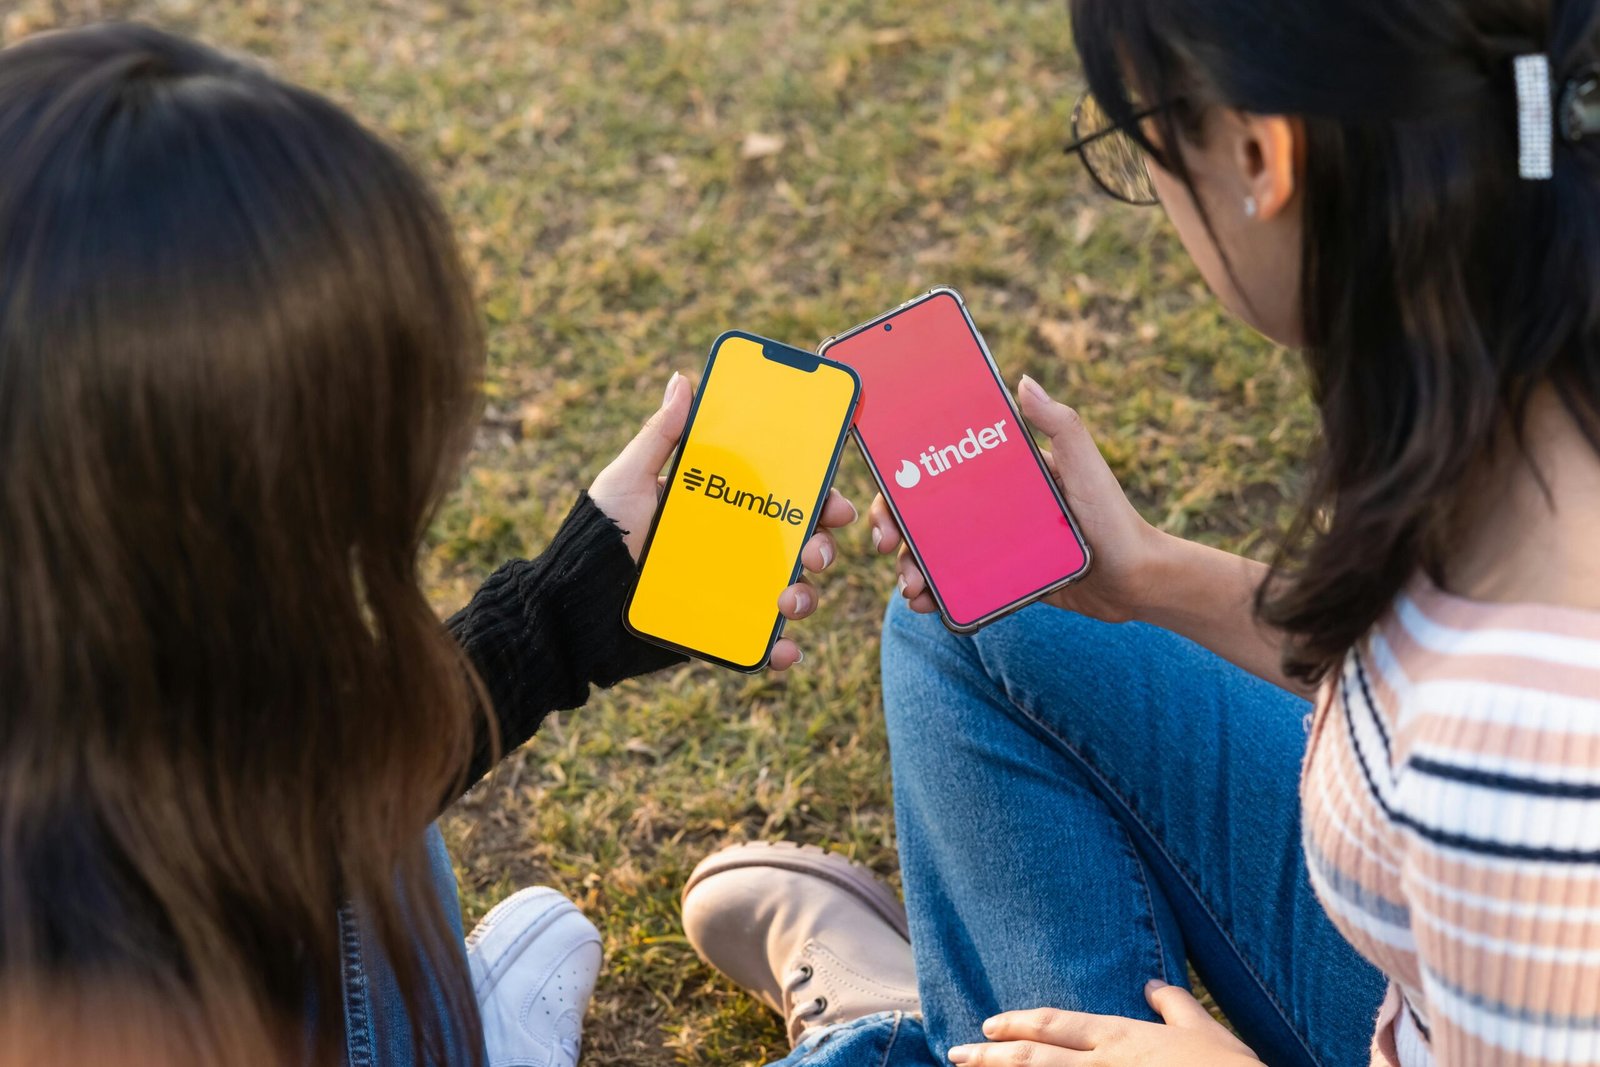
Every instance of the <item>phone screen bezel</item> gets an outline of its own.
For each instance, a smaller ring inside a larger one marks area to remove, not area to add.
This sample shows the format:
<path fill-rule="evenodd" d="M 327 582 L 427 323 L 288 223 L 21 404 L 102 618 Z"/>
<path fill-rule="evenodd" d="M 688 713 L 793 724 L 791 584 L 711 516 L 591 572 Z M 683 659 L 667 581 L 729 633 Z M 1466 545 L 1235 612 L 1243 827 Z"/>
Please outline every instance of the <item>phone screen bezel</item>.
<path fill-rule="evenodd" d="M 812 373 L 823 368 L 844 372 L 853 387 L 833 448 L 800 550 L 796 552 L 787 585 L 792 585 L 801 577 L 803 548 L 815 533 L 852 428 L 861 392 L 861 380 L 855 369 L 799 348 L 741 330 L 729 330 L 718 336 L 711 346 L 681 439 L 673 454 L 666 476 L 666 482 L 640 554 L 637 569 L 641 579 L 659 525 L 671 496 L 679 487 L 679 464 L 691 436 L 722 345 L 732 339 L 744 339 L 760 345 L 764 359 L 790 367 L 798 373 Z M 758 674 L 768 667 L 772 652 L 787 622 L 774 602 L 774 625 L 760 659 L 752 664 L 740 664 L 638 629 L 631 621 L 631 611 L 640 582 L 636 578 L 623 606 L 622 619 L 625 630 L 638 638 L 679 653 L 741 673 Z M 797 364 L 811 364 L 811 370 L 804 370 Z"/>
<path fill-rule="evenodd" d="M 883 474 L 871 453 L 858 426 L 852 425 L 851 434 L 898 526 L 905 544 L 922 573 L 945 626 L 955 633 L 970 634 L 1052 593 L 1082 580 L 1092 568 L 1092 551 L 1066 501 L 1057 481 L 1048 468 L 1030 430 L 1024 436 L 1044 481 L 1049 488 L 1082 551 L 1084 562 L 1078 570 L 1029 593 L 969 623 L 957 622 L 952 615 L 910 532 L 902 518 L 895 497 L 897 489 Z M 833 346 L 889 323 L 895 318 L 933 300 L 945 297 L 953 299 L 993 378 L 1019 426 L 1029 426 L 961 295 L 954 287 L 939 286 L 841 334 L 826 339 L 818 348 L 818 355 L 824 357 Z"/>

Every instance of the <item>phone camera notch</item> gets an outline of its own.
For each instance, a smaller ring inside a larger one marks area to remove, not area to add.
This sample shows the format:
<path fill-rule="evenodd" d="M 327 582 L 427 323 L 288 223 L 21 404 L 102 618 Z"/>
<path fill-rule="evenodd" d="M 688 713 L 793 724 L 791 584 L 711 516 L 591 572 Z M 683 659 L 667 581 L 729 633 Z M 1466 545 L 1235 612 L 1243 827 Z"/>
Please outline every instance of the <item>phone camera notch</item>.
<path fill-rule="evenodd" d="M 884 328 L 885 332 L 889 332 L 893 330 L 893 323 L 885 323 Z"/>

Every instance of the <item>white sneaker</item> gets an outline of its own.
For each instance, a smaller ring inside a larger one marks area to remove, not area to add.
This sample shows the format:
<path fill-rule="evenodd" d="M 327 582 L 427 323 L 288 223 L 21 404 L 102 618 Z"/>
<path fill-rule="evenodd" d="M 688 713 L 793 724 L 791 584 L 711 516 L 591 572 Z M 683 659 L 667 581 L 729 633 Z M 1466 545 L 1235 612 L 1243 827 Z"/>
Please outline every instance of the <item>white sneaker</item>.
<path fill-rule="evenodd" d="M 602 943 L 597 930 L 570 900 L 548 886 L 521 889 L 495 906 L 466 938 L 469 967 L 484 1027 L 489 1067 L 575 1067 L 580 1053 L 582 1023 L 602 965 Z"/>

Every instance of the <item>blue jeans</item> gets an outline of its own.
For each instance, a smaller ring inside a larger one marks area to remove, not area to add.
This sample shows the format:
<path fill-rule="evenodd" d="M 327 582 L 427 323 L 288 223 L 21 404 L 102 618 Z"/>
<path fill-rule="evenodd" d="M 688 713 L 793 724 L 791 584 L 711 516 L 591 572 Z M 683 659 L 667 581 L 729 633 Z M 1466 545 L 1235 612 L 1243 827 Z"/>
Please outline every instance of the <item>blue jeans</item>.
<path fill-rule="evenodd" d="M 410 1019 L 392 968 L 377 949 L 357 910 L 347 906 L 340 909 L 339 920 L 344 956 L 346 1059 L 347 1067 L 417 1067 L 411 1044 Z M 434 826 L 427 831 L 426 844 L 436 899 L 418 903 L 419 907 L 443 907 L 458 949 L 465 955 L 457 882 L 441 832 Z M 448 1029 L 445 1036 L 448 1053 L 445 1064 L 473 1063 L 475 1049 L 481 1062 L 484 1037 L 480 1031 L 465 1035 Z M 423 976 L 431 986 L 438 1020 L 447 1018 L 443 995 L 433 974 Z"/>
<path fill-rule="evenodd" d="M 1246 1042 L 1269 1065 L 1365 1065 L 1385 981 L 1337 934 L 1311 892 L 1301 853 L 1297 785 L 1310 705 L 1169 632 L 1140 624 L 1107 625 L 1046 606 L 1031 607 L 966 638 L 949 633 L 936 618 L 915 615 L 897 598 L 887 614 L 882 651 L 884 699 L 891 748 L 897 832 L 924 1017 L 878 1015 L 813 1035 L 783 1063 L 822 1067 L 935 1067 L 955 1044 L 982 1041 L 981 1022 L 998 1011 L 1048 1006 L 1156 1021 L 1142 994 L 1149 978 L 1186 985 L 1191 964 Z"/>

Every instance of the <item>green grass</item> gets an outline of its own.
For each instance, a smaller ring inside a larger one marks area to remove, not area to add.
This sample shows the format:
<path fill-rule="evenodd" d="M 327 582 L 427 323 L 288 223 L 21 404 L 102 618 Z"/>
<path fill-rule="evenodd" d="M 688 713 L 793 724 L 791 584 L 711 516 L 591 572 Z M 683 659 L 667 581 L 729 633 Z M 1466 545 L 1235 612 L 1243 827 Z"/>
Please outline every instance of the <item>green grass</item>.
<path fill-rule="evenodd" d="M 1281 524 L 1313 423 L 1293 357 L 1243 333 L 1210 300 L 1159 212 L 1122 207 L 1095 195 L 1076 162 L 1060 154 L 1078 81 L 1061 0 L 951 0 L 937 5 L 855 0 L 78 0 L 12 0 L 0 15 L 4 35 L 107 17 L 139 17 L 263 57 L 283 74 L 326 92 L 402 144 L 437 185 L 458 222 L 490 325 L 489 411 L 475 457 L 430 538 L 429 573 L 440 610 L 456 607 L 498 562 L 544 545 L 571 501 L 654 407 L 671 369 L 695 371 L 716 334 L 737 327 L 807 346 L 937 283 L 960 287 L 1010 379 L 1028 371 L 1081 410 L 1139 507 L 1166 530 L 1252 552 Z M 697 961 L 677 926 L 677 891 L 696 860 L 728 839 L 793 838 L 841 849 L 895 878 L 894 833 L 876 667 L 878 620 L 893 579 L 859 526 L 843 536 L 844 559 L 825 583 L 825 610 L 795 630 L 809 657 L 788 679 L 750 679 L 695 666 L 625 685 L 548 727 L 447 818 L 470 922 L 508 889 L 537 880 L 572 894 L 604 931 L 609 962 L 588 1024 L 587 1065 L 763 1063 L 787 1050 L 778 1022 Z M 868 474 L 852 451 L 838 483 L 862 505 L 870 498 Z"/>

